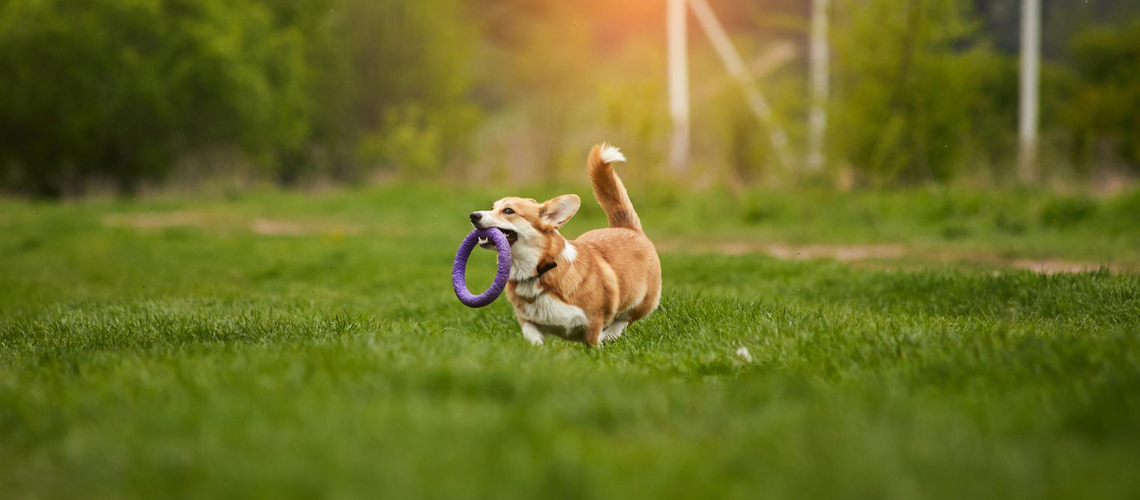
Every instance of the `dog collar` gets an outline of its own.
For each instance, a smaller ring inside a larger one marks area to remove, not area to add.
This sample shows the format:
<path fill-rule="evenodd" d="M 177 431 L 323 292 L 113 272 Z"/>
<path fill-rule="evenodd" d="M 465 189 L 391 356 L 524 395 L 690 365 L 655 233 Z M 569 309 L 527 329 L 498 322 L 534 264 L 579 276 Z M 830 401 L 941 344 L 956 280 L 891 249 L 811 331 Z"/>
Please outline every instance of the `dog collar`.
<path fill-rule="evenodd" d="M 519 282 L 528 282 L 540 278 L 544 274 L 557 267 L 556 262 L 551 261 L 546 263 L 540 263 L 536 268 L 537 274 L 531 277 L 526 278 L 521 280 L 516 280 Z"/>

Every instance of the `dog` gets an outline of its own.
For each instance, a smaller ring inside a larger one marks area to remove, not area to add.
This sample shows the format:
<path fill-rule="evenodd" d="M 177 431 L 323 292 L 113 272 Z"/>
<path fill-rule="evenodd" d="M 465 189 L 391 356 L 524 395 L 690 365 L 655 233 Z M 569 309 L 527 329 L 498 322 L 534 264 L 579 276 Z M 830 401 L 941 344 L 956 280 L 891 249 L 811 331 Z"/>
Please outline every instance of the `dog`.
<path fill-rule="evenodd" d="M 529 198 L 507 197 L 494 202 L 492 209 L 470 213 L 471 224 L 477 228 L 496 228 L 504 233 L 511 247 L 511 269 L 506 291 L 526 340 L 539 346 L 551 335 L 593 347 L 621 336 L 626 326 L 653 313 L 660 303 L 662 278 L 659 257 L 651 240 L 645 235 L 639 218 L 612 164 L 627 161 L 619 149 L 603 143 L 595 145 L 588 155 L 587 169 L 594 195 L 607 216 L 609 227 L 589 231 L 570 242 L 557 231 L 580 209 L 581 199 L 575 194 L 562 195 L 541 203 Z M 495 248 L 492 242 L 480 240 L 481 248 Z"/>

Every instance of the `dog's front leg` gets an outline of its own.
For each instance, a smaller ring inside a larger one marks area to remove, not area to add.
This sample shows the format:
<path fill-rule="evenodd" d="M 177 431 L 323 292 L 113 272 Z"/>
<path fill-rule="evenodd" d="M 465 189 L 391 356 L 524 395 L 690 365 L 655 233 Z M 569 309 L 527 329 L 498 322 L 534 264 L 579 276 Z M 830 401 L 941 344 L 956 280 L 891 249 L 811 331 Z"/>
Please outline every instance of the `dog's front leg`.
<path fill-rule="evenodd" d="M 583 340 L 590 347 L 598 347 L 603 339 L 603 330 L 604 322 L 600 320 L 594 320 L 586 328 L 585 334 Z"/>
<path fill-rule="evenodd" d="M 534 325 L 528 322 L 522 322 L 522 331 L 523 335 L 532 345 L 539 346 L 544 344 L 544 334 Z"/>

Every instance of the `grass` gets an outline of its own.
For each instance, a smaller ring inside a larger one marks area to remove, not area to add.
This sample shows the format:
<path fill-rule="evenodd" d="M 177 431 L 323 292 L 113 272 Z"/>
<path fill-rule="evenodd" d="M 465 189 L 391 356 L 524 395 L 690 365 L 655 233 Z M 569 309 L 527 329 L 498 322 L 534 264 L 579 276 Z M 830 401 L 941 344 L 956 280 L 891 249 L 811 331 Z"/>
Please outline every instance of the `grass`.
<path fill-rule="evenodd" d="M 257 193 L 210 199 L 163 198 L 63 204 L 0 201 L 0 490 L 6 498 L 228 497 L 459 498 L 1137 498 L 1140 481 L 1140 276 L 1106 271 L 1051 275 L 932 261 L 919 270 L 856 267 L 824 260 L 782 261 L 760 255 L 664 254 L 665 294 L 660 311 L 599 351 L 559 341 L 537 349 L 524 343 L 505 300 L 478 311 L 460 306 L 446 283 L 455 246 L 466 231 L 463 214 L 492 201 L 490 194 L 403 186 L 313 195 Z M 1133 223 L 1140 194 L 1091 200 L 1026 193 L 899 192 L 835 195 L 804 193 L 684 196 L 658 190 L 637 200 L 647 228 L 657 239 L 763 239 L 789 242 L 884 243 L 985 252 L 1011 257 L 1054 257 L 1134 264 L 1140 260 L 1140 229 Z M 473 288 L 490 282 L 494 259 L 485 251 L 471 259 Z M 601 213 L 589 203 L 565 230 L 572 235 L 601 224 Z M 747 363 L 733 353 L 743 345 L 755 359 Z"/>

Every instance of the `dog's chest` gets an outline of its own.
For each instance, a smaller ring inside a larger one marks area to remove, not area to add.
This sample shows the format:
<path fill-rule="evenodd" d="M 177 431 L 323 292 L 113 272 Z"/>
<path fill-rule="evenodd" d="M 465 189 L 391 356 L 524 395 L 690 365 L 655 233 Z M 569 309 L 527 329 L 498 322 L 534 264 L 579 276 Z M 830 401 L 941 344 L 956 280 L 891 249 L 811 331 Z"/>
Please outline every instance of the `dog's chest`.
<path fill-rule="evenodd" d="M 584 311 L 579 307 L 565 303 L 542 290 L 536 279 L 534 282 L 520 283 L 513 292 L 518 296 L 516 300 L 511 300 L 518 318 L 540 327 L 551 327 L 564 329 L 568 331 L 587 325 L 587 317 Z"/>

